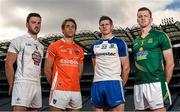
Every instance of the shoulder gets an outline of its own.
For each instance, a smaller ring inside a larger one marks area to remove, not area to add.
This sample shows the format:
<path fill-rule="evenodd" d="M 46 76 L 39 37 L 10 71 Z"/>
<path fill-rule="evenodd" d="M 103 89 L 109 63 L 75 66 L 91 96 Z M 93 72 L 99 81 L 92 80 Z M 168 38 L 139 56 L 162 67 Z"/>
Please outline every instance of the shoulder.
<path fill-rule="evenodd" d="M 94 43 L 93 42 L 91 47 L 102 44 L 103 42 L 103 40 L 96 40 Z"/>
<path fill-rule="evenodd" d="M 11 40 L 10 43 L 8 51 L 14 52 L 17 53 L 23 48 L 24 48 L 26 42 L 26 38 L 25 40 L 26 36 L 24 35 L 20 35 L 22 36 L 19 36 Z"/>
<path fill-rule="evenodd" d="M 12 44 L 16 45 L 14 46 L 21 45 L 26 42 L 26 37 L 27 39 L 26 35 L 21 35 L 11 40 L 11 44 Z"/>
<path fill-rule="evenodd" d="M 14 41 L 21 41 L 25 39 L 26 37 L 26 35 L 22 35 L 18 36 L 11 40 Z"/>
<path fill-rule="evenodd" d="M 133 40 L 133 44 L 139 41 L 141 37 L 139 36 L 135 36 L 137 37 Z"/>
<path fill-rule="evenodd" d="M 62 44 L 62 40 L 57 40 L 57 41 L 50 43 L 51 44 L 47 47 L 56 47 L 60 44 Z"/>
<path fill-rule="evenodd" d="M 125 41 L 120 37 L 113 37 L 111 41 L 111 42 L 116 43 L 119 45 L 124 45 L 125 44 L 126 45 Z"/>
<path fill-rule="evenodd" d="M 169 41 L 170 43 L 170 38 L 169 37 L 165 32 L 161 31 L 155 30 L 153 34 L 154 36 L 153 37 L 159 41 L 161 43 L 165 43 Z"/>
<path fill-rule="evenodd" d="M 154 30 L 152 33 L 157 36 L 159 37 L 163 37 L 168 35 L 164 32 L 159 30 Z"/>
<path fill-rule="evenodd" d="M 61 43 L 60 40 L 57 40 L 57 41 L 50 43 L 50 45 L 48 47 L 48 51 L 52 52 L 56 52 L 59 47 L 59 43 Z"/>
<path fill-rule="evenodd" d="M 95 45 L 103 43 L 103 40 L 96 40 L 94 44 Z"/>

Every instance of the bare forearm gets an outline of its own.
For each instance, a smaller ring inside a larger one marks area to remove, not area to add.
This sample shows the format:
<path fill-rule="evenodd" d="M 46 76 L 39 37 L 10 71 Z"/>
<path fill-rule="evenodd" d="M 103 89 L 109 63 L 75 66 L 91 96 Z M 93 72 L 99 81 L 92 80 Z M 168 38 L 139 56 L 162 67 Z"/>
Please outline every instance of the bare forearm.
<path fill-rule="evenodd" d="M 127 55 L 126 57 L 122 57 L 120 58 L 122 66 L 122 74 L 121 74 L 123 86 L 125 86 L 126 83 L 128 79 L 130 68 L 129 58 Z"/>
<path fill-rule="evenodd" d="M 166 78 L 166 82 L 169 83 L 172 77 L 174 66 L 174 62 L 172 49 L 168 49 L 168 50 L 163 51 L 163 55 L 165 60 L 165 70 Z"/>
<path fill-rule="evenodd" d="M 82 76 L 82 72 L 79 72 L 79 78 L 80 80 Z"/>
<path fill-rule="evenodd" d="M 83 72 L 83 68 L 82 68 L 80 70 L 79 68 L 79 73 L 78 76 L 79 74 L 79 79 L 81 79 Z"/>
<path fill-rule="evenodd" d="M 122 84 L 123 82 L 123 87 L 125 85 L 128 79 L 130 69 L 129 68 L 128 66 L 127 68 L 123 69 L 121 77 L 122 77 L 122 82 L 123 80 Z"/>
<path fill-rule="evenodd" d="M 6 77 L 8 81 L 9 86 L 13 87 L 11 86 L 13 86 L 14 78 L 14 70 L 13 66 L 9 65 L 6 64 L 5 66 L 6 70 L 5 68 L 6 73 Z"/>
<path fill-rule="evenodd" d="M 81 79 L 83 72 L 83 64 L 79 64 L 78 67 L 78 71 L 79 79 Z"/>
<path fill-rule="evenodd" d="M 169 83 L 172 77 L 174 66 L 174 64 L 170 64 L 172 65 L 166 65 L 165 69 L 166 77 L 166 81 L 169 85 Z"/>
<path fill-rule="evenodd" d="M 51 85 L 51 77 L 52 71 L 50 70 L 46 71 L 45 70 L 45 75 L 47 80 L 50 85 Z"/>
<path fill-rule="evenodd" d="M 13 66 L 17 58 L 17 54 L 15 53 L 8 52 L 6 58 L 5 67 L 6 75 L 8 82 L 8 83 L 10 86 L 11 88 L 13 86 L 14 80 L 14 67 Z"/>
<path fill-rule="evenodd" d="M 47 59 L 45 61 L 44 68 L 44 72 L 47 80 L 50 85 L 51 85 L 51 77 L 53 70 L 53 62 L 55 61 Z"/>
<path fill-rule="evenodd" d="M 94 68 L 95 70 L 95 63 L 96 65 L 95 59 L 92 59 L 93 70 Z"/>

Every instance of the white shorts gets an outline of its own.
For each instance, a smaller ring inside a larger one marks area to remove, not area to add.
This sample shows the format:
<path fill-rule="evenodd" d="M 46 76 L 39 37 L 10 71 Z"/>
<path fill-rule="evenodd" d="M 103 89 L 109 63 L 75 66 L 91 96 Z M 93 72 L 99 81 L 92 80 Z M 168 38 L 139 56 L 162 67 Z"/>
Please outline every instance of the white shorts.
<path fill-rule="evenodd" d="M 136 85 L 134 87 L 134 99 L 135 109 L 138 110 L 143 110 L 149 108 L 153 110 L 156 109 L 165 107 L 172 104 L 170 93 L 166 82 L 163 83 L 159 82 L 155 82 L 153 83 L 144 84 Z"/>
<path fill-rule="evenodd" d="M 37 84 L 26 83 L 22 82 L 17 82 L 15 83 L 14 84 L 12 94 L 12 100 L 11 105 L 14 106 L 23 106 L 29 108 L 41 108 L 42 106 L 42 101 L 41 86 Z"/>
<path fill-rule="evenodd" d="M 71 109 L 78 109 L 82 108 L 82 97 L 80 92 L 68 91 L 55 90 L 51 90 L 50 95 L 49 101 L 49 105 L 50 105 L 57 108 L 64 109 L 68 108 Z"/>

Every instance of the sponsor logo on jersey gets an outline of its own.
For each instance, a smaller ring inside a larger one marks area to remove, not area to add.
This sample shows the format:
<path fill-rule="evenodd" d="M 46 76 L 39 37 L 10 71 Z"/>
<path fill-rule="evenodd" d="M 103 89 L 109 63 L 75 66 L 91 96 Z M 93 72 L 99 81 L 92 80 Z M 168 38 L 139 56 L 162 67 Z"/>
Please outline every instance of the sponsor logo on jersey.
<path fill-rule="evenodd" d="M 65 59 L 61 59 L 60 62 L 62 64 L 66 64 L 77 65 L 79 63 L 75 60 Z"/>
<path fill-rule="evenodd" d="M 29 43 L 25 43 L 26 46 L 33 46 Z"/>
<path fill-rule="evenodd" d="M 108 48 L 115 48 L 115 44 L 110 44 L 110 47 Z"/>
<path fill-rule="evenodd" d="M 32 58 L 34 62 L 34 65 L 40 66 L 39 65 L 41 61 L 42 57 L 39 51 L 37 50 L 35 50 L 32 54 Z"/>
<path fill-rule="evenodd" d="M 107 48 L 107 44 L 102 44 L 101 50 L 102 49 L 106 49 Z"/>
<path fill-rule="evenodd" d="M 79 51 L 78 50 L 74 50 L 75 54 L 78 55 L 79 55 Z"/>
<path fill-rule="evenodd" d="M 95 45 L 94 48 L 100 48 L 100 45 Z"/>
<path fill-rule="evenodd" d="M 152 43 L 153 42 L 153 38 L 152 38 L 148 40 L 148 43 Z"/>
<path fill-rule="evenodd" d="M 137 52 L 136 55 L 136 59 L 137 61 L 147 59 L 148 51 L 144 51 L 142 52 Z"/>
<path fill-rule="evenodd" d="M 96 56 L 102 56 L 100 55 L 109 56 L 115 56 L 116 54 L 117 53 L 110 52 L 107 52 L 103 53 L 96 53 Z"/>

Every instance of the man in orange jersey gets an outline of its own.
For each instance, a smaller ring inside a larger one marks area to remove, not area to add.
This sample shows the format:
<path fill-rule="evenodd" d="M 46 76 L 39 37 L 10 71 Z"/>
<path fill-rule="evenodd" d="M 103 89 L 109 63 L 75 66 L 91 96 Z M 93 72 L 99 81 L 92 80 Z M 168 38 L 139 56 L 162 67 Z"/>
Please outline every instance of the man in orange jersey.
<path fill-rule="evenodd" d="M 68 18 L 63 21 L 61 28 L 64 35 L 65 36 L 61 39 L 53 43 L 48 47 L 44 69 L 45 74 L 48 81 L 51 85 L 51 89 L 50 96 L 49 100 L 50 110 L 55 111 L 69 110 L 74 111 L 80 111 L 80 108 L 82 108 L 82 99 L 80 91 L 80 80 L 83 70 L 83 63 L 84 53 L 82 49 L 78 45 L 73 42 L 73 38 L 75 34 L 77 27 L 75 20 L 71 18 Z"/>

